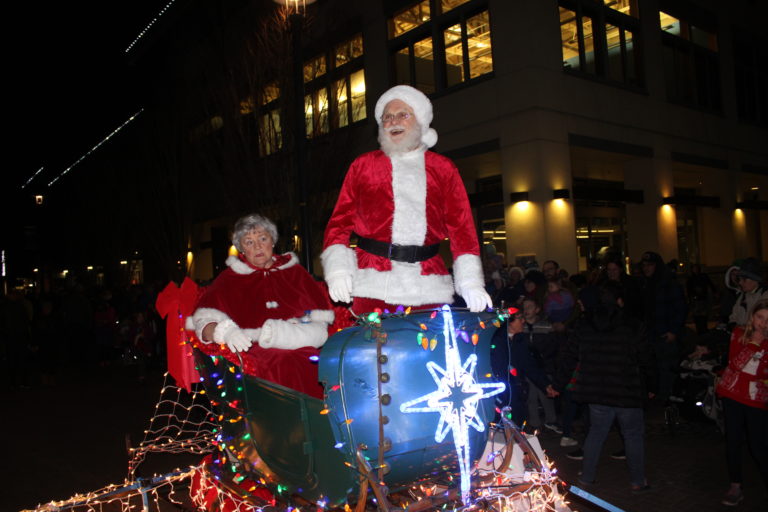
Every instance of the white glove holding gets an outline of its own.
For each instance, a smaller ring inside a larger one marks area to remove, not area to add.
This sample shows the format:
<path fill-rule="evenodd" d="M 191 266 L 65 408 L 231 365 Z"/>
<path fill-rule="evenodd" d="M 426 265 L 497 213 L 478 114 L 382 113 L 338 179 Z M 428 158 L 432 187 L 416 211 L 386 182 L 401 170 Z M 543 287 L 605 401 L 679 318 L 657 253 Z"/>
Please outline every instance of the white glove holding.
<path fill-rule="evenodd" d="M 241 352 L 246 351 L 252 346 L 252 341 L 248 335 L 232 320 L 228 319 L 217 324 L 213 336 L 214 341 L 221 344 L 226 344 L 229 349 L 233 352 Z"/>
<path fill-rule="evenodd" d="M 333 301 L 338 302 L 348 303 L 352 302 L 351 292 L 352 294 L 352 276 L 349 274 L 344 274 L 342 275 L 328 276 L 326 279 L 328 286 L 330 296 Z"/>
<path fill-rule="evenodd" d="M 484 288 L 478 287 L 472 287 L 464 289 L 462 296 L 471 312 L 481 312 L 488 308 L 492 307 L 492 302 L 490 297 Z"/>

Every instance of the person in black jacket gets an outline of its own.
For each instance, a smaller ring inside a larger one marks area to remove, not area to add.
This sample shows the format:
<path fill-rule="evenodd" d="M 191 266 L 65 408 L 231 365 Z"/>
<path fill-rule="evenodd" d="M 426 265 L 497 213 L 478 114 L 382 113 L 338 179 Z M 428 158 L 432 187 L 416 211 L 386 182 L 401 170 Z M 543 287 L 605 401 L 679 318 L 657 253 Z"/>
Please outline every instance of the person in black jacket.
<path fill-rule="evenodd" d="M 642 255 L 641 261 L 643 277 L 642 284 L 644 321 L 648 331 L 649 340 L 655 355 L 658 375 L 658 394 L 661 401 L 666 401 L 672 392 L 682 351 L 682 340 L 687 311 L 683 290 L 672 275 L 659 254 L 648 251 Z"/>
<path fill-rule="evenodd" d="M 498 411 L 507 406 L 511 407 L 512 421 L 521 428 L 527 416 L 528 380 L 552 398 L 557 395 L 552 386 L 549 379 L 541 366 L 530 351 L 527 334 L 524 329 L 524 316 L 517 308 L 509 308 L 510 314 L 507 325 L 499 328 L 492 339 L 491 348 L 491 364 L 495 379 L 506 384 L 506 389 L 495 398 Z"/>
<path fill-rule="evenodd" d="M 632 491 L 648 490 L 644 469 L 644 417 L 643 406 L 655 381 L 653 373 L 652 355 L 642 323 L 624 312 L 621 286 L 615 282 L 604 282 L 598 290 L 598 301 L 595 307 L 587 311 L 561 353 L 561 362 L 553 388 L 562 392 L 576 369 L 575 382 L 572 389 L 574 400 L 588 404 L 590 413 L 590 428 L 584 444 L 584 455 L 581 482 L 586 485 L 594 483 L 600 454 L 613 422 L 617 420 L 623 437 Z"/>

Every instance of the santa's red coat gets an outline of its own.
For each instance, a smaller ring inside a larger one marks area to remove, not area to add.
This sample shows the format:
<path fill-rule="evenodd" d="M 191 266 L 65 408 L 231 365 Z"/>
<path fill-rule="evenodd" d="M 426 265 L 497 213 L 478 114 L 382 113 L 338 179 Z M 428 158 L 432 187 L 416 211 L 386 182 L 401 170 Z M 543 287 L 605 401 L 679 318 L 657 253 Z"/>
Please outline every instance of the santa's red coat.
<path fill-rule="evenodd" d="M 332 216 L 326 228 L 324 243 L 324 267 L 332 269 L 335 249 L 348 246 L 352 232 L 379 241 L 404 245 L 429 245 L 439 243 L 448 238 L 454 260 L 463 255 L 479 256 L 479 246 L 466 190 L 456 167 L 449 159 L 430 151 L 415 151 L 392 160 L 383 151 L 377 150 L 358 157 L 352 164 L 347 174 Z M 439 254 L 423 262 L 414 264 L 400 263 L 356 249 L 355 253 L 357 269 L 354 276 L 353 296 L 385 300 L 390 303 L 413 305 L 452 302 L 453 285 L 443 260 Z"/>

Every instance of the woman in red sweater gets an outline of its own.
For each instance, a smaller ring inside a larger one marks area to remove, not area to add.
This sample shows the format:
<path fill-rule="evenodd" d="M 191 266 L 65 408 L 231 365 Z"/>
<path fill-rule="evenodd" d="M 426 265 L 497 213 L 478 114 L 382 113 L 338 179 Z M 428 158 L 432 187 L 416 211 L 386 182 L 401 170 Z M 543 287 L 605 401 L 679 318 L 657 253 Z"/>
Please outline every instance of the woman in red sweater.
<path fill-rule="evenodd" d="M 751 311 L 748 324 L 744 328 L 736 327 L 731 338 L 729 353 L 729 362 L 717 387 L 717 393 L 722 399 L 726 429 L 727 462 L 731 486 L 721 503 L 731 506 L 738 505 L 743 499 L 741 484 L 742 480 L 741 455 L 745 429 L 751 453 L 756 462 L 764 483 L 768 488 L 768 299 L 757 302 Z"/>

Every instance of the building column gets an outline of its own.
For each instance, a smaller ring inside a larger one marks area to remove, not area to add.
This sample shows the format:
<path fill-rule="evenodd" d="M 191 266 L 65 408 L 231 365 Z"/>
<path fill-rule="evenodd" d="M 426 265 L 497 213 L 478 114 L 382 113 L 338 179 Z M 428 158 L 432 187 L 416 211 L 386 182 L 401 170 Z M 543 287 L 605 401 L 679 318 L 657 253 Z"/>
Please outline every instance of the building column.
<path fill-rule="evenodd" d="M 626 207 L 628 242 L 628 252 L 632 261 L 638 261 L 643 252 L 650 250 L 659 253 L 665 261 L 678 257 L 677 222 L 674 206 L 661 204 L 663 197 L 673 196 L 674 190 L 674 183 L 669 161 L 657 158 L 645 158 L 629 161 L 624 164 L 625 187 L 629 189 L 642 189 L 644 194 L 644 203 L 640 204 L 627 203 Z"/>
<path fill-rule="evenodd" d="M 572 200 L 554 199 L 551 192 L 555 189 L 571 189 L 571 173 L 570 154 L 568 144 L 546 140 L 535 140 L 511 145 L 501 148 L 508 262 L 513 265 L 516 256 L 534 253 L 539 264 L 548 259 L 557 260 L 561 267 L 574 273 L 578 267 L 574 214 Z M 511 202 L 510 193 L 528 192 L 528 201 Z"/>

